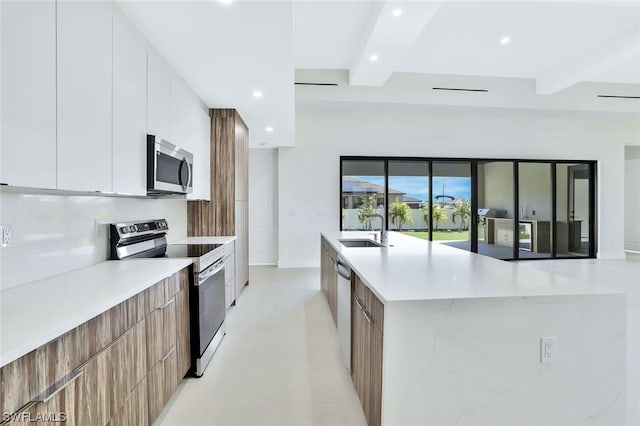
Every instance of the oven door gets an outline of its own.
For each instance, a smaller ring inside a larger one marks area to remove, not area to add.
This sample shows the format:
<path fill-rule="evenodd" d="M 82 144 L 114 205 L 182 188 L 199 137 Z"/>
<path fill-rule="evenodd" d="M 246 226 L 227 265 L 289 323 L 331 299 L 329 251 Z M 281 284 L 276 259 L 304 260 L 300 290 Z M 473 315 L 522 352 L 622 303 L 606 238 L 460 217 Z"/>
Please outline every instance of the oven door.
<path fill-rule="evenodd" d="M 152 194 L 165 193 L 173 193 L 184 194 L 191 193 L 193 188 L 192 175 L 193 177 L 193 155 L 189 152 L 153 135 L 148 135 L 147 141 L 148 145 L 147 177 L 148 193 Z"/>
<path fill-rule="evenodd" d="M 226 312 L 225 307 L 225 290 L 224 259 L 220 259 L 211 266 L 207 268 L 200 273 L 195 275 L 195 286 L 194 291 L 197 295 L 197 314 L 195 330 L 198 334 L 193 337 L 197 343 L 194 348 L 196 352 L 196 375 L 200 376 L 213 355 L 224 333 L 223 326 Z"/>

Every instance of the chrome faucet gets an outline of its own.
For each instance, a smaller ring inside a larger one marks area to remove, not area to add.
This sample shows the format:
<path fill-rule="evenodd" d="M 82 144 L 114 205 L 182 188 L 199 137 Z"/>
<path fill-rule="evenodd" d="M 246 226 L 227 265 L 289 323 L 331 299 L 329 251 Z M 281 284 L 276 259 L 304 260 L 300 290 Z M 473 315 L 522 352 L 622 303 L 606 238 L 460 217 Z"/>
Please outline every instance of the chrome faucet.
<path fill-rule="evenodd" d="M 365 214 L 364 217 L 367 217 L 372 218 L 377 217 L 381 219 L 381 227 L 380 240 L 380 244 L 384 246 L 387 246 L 388 240 L 387 231 L 385 227 L 385 220 L 384 216 L 378 213 L 374 213 L 376 214 Z"/>

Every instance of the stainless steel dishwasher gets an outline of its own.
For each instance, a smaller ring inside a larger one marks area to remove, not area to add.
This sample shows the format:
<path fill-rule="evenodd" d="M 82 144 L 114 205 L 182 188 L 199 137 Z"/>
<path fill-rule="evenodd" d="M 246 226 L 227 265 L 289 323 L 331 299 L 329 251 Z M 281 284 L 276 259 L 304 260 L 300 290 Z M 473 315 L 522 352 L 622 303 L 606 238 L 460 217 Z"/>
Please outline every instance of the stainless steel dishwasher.
<path fill-rule="evenodd" d="M 335 268 L 337 275 L 337 326 L 344 366 L 351 372 L 351 277 L 352 273 L 350 268 L 346 262 L 338 255 L 335 264 Z"/>

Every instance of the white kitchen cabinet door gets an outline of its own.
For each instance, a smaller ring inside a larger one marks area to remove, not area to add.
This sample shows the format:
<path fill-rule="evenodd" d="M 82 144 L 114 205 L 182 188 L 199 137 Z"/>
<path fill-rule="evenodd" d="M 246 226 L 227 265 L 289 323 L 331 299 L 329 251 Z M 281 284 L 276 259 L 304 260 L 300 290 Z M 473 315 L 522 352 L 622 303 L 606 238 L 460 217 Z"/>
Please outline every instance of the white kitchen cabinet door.
<path fill-rule="evenodd" d="M 193 137 L 194 170 L 193 177 L 193 193 L 189 194 L 187 198 L 191 200 L 210 200 L 210 181 L 211 160 L 210 157 L 210 118 L 208 113 L 208 109 L 204 107 L 198 99 L 195 99 L 190 118 L 190 126 Z"/>
<path fill-rule="evenodd" d="M 55 189 L 56 185 L 56 49 L 55 39 L 56 33 L 55 2 L 46 1 L 30 2 L 15 2 L 0 2 L 2 38 L 1 45 L 1 121 L 0 182 L 18 186 Z"/>
<path fill-rule="evenodd" d="M 153 51 L 148 51 L 147 101 L 147 133 L 166 139 L 170 139 L 171 127 L 171 95 L 172 69 L 163 58 Z"/>
<path fill-rule="evenodd" d="M 57 86 L 58 90 L 57 109 L 58 116 L 57 143 L 58 162 L 57 177 L 57 188 L 64 190 L 97 191 L 112 191 L 112 15 L 109 3 L 94 1 L 88 2 L 74 1 L 57 1 Z"/>
<path fill-rule="evenodd" d="M 147 77 L 147 53 L 143 40 L 132 25 L 123 18 L 114 16 L 113 38 L 113 192 L 138 195 L 146 195 L 146 141 L 147 95 L 146 91 Z"/>
<path fill-rule="evenodd" d="M 193 129 L 190 125 L 190 117 L 193 113 L 193 105 L 192 94 L 189 88 L 183 80 L 176 74 L 172 72 L 171 87 L 171 126 L 169 138 L 170 142 L 190 152 L 193 152 L 193 140 L 192 133 Z"/>

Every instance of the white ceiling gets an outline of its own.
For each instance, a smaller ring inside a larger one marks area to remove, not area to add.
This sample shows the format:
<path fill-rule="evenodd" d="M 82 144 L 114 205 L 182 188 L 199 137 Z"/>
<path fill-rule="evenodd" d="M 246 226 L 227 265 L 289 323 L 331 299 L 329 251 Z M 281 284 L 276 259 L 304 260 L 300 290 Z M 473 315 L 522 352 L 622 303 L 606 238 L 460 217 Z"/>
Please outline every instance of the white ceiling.
<path fill-rule="evenodd" d="M 119 0 L 122 9 L 209 106 L 237 108 L 251 129 L 250 146 L 294 146 L 295 98 L 322 99 L 333 88 L 294 87 L 294 69 L 348 70 L 348 77 L 338 79 L 350 102 L 374 102 L 378 92 L 385 102 L 415 104 L 482 106 L 484 102 L 470 96 L 450 96 L 436 99 L 429 95 L 417 100 L 411 89 L 437 82 L 456 87 L 487 84 L 494 90 L 517 85 L 517 100 L 505 90 L 486 105 L 491 107 L 640 112 L 640 99 L 599 101 L 594 94 L 640 96 L 640 1 L 595 1 L 492 1 L 300 0 L 262 1 L 236 0 L 228 4 L 215 0 L 197 1 L 143 1 Z M 300 71 L 297 78 L 332 81 L 338 74 Z M 252 99 L 251 92 L 259 87 L 265 94 L 261 100 Z M 510 36 L 510 44 L 502 45 L 499 39 Z M 276 130 L 270 134 L 263 130 L 268 124 Z M 379 58 L 376 63 L 368 59 L 374 52 Z M 394 17 L 392 11 L 402 9 L 402 15 Z"/>

